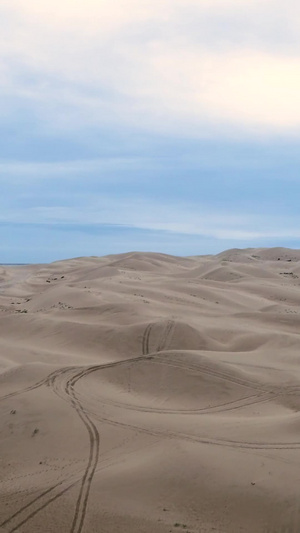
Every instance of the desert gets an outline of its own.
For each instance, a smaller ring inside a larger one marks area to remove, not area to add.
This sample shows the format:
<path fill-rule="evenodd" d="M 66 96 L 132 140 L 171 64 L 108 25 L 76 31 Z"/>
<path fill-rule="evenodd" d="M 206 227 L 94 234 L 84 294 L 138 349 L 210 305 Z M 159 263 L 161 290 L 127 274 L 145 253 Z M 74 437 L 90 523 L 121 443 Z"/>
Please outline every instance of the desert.
<path fill-rule="evenodd" d="M 284 248 L 231 249 L 216 255 L 178 257 L 156 253 L 135 252 L 101 257 L 83 257 L 42 265 L 0 266 L 0 528 L 2 532 L 131 533 L 209 533 L 294 533 L 300 530 L 299 483 L 300 471 L 300 251 Z"/>

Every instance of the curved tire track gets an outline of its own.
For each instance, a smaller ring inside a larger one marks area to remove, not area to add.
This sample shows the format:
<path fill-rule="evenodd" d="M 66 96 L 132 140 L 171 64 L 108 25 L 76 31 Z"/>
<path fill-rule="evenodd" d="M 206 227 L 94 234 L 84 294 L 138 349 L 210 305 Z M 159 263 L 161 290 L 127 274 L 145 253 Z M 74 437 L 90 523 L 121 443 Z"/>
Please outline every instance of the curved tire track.
<path fill-rule="evenodd" d="M 0 397 L 0 401 L 5 400 L 12 397 L 20 395 L 24 393 L 29 392 L 38 388 L 44 385 L 48 385 L 48 386 L 52 385 L 57 376 L 61 374 L 76 368 L 77 367 L 65 367 L 54 371 L 44 378 L 36 383 L 28 387 L 12 392 Z"/>
<path fill-rule="evenodd" d="M 267 393 L 262 395 L 257 394 L 248 396 L 227 402 L 208 407 L 189 409 L 184 409 L 145 407 L 132 404 L 118 402 L 113 400 L 108 399 L 103 396 L 97 396 L 97 399 L 101 401 L 104 405 L 110 405 L 117 408 L 139 412 L 152 413 L 152 414 L 185 415 L 199 415 L 219 413 L 224 412 L 228 412 L 246 407 L 268 402 L 273 400 L 278 397 Z"/>
<path fill-rule="evenodd" d="M 70 533 L 81 533 L 86 512 L 89 494 L 92 481 L 98 461 L 99 449 L 99 434 L 95 425 L 84 411 L 82 406 L 76 396 L 74 387 L 77 381 L 98 367 L 99 366 L 81 370 L 67 381 L 65 385 L 65 393 L 67 398 L 84 424 L 88 432 L 90 444 L 88 463 L 83 475 L 80 489 L 76 504 L 75 511 Z M 52 495 L 53 491 L 64 484 L 67 480 L 63 480 L 44 491 L 30 502 L 22 507 L 16 512 L 0 524 L 0 528 L 19 518 L 20 520 L 8 533 L 12 533 L 16 531 L 27 522 L 51 503 L 60 497 L 77 483 L 78 480 L 70 484 L 57 493 Z M 57 370 L 33 386 L 16 392 L 6 396 L 5 398 L 33 390 L 43 385 L 49 385 L 56 394 L 55 384 L 57 379 L 62 377 L 68 372 L 74 371 L 74 367 L 68 367 Z M 33 507 L 41 500 L 41 504 L 36 508 Z"/>
<path fill-rule="evenodd" d="M 72 407 L 75 409 L 79 417 L 88 431 L 90 448 L 89 453 L 88 463 L 83 476 L 79 493 L 76 504 L 75 511 L 70 533 L 81 533 L 83 526 L 92 482 L 97 465 L 99 456 L 100 440 L 99 433 L 96 426 L 84 410 L 76 395 L 74 387 L 78 380 L 83 377 L 91 371 L 89 368 L 86 372 L 80 372 L 67 381 L 65 389 L 66 395 L 70 398 Z"/>
<path fill-rule="evenodd" d="M 98 462 L 100 443 L 100 438 L 97 428 L 91 419 L 90 415 L 103 422 L 120 427 L 126 428 L 164 438 L 176 438 L 199 443 L 235 448 L 261 450 L 277 450 L 300 449 L 300 442 L 283 443 L 253 442 L 242 442 L 223 439 L 211 439 L 157 429 L 152 430 L 138 426 L 128 424 L 102 417 L 84 408 L 75 391 L 75 385 L 80 379 L 95 371 L 147 360 L 147 356 L 149 352 L 149 341 L 153 324 L 149 324 L 144 332 L 143 341 L 143 356 L 115 362 L 87 367 L 67 367 L 54 371 L 45 378 L 30 387 L 14 392 L 0 398 L 4 399 L 33 390 L 43 385 L 50 386 L 58 396 L 71 403 L 85 427 L 89 437 L 89 453 L 88 462 L 81 480 L 81 484 L 77 500 L 70 533 L 81 533 L 83 528 L 91 486 Z M 261 389 L 252 382 L 232 376 L 229 372 L 216 371 L 205 365 L 186 365 L 179 361 L 165 361 L 160 353 L 154 358 L 157 363 L 198 371 L 257 390 L 263 393 L 250 396 L 231 402 L 210 408 L 207 412 L 237 409 L 245 406 L 267 401 L 276 397 L 273 392 L 272 397 L 267 397 L 274 391 Z M 54 494 L 52 493 L 68 481 L 66 479 L 49 488 L 29 503 L 24 506 L 2 523 L 1 528 L 18 518 L 22 520 L 8 532 L 12 533 L 16 531 L 47 506 L 67 492 L 70 488 L 77 484 L 78 479 Z M 159 346 L 161 350 L 166 344 L 174 327 L 174 322 L 169 321 Z M 295 391 L 296 386 L 286 387 L 285 392 L 289 389 Z M 72 374 L 65 382 L 66 374 L 71 372 Z M 62 390 L 58 389 L 60 383 L 65 386 Z M 206 408 L 202 410 L 196 410 L 204 412 Z"/>
<path fill-rule="evenodd" d="M 100 438 L 98 430 L 96 426 L 82 405 L 75 392 L 75 386 L 78 381 L 84 377 L 100 369 L 109 368 L 135 361 L 139 361 L 145 357 L 138 357 L 123 361 L 119 361 L 100 365 L 95 365 L 82 369 L 66 381 L 64 388 L 65 397 L 70 401 L 71 405 L 75 410 L 87 430 L 89 438 L 89 454 L 88 461 L 81 483 L 79 494 L 77 500 L 72 524 L 70 529 L 70 533 L 81 533 L 84 523 L 92 481 L 97 467 L 99 457 L 100 445 Z M 61 392 L 57 391 L 56 384 L 57 379 L 63 377 L 66 371 L 61 372 L 51 379 L 49 383 L 52 387 L 54 392 L 61 397 Z M 71 368 L 72 372 L 75 369 Z"/>
<path fill-rule="evenodd" d="M 127 424 L 122 422 L 97 415 L 97 413 L 90 411 L 94 418 L 95 418 L 102 422 L 115 426 L 133 430 L 157 437 L 181 439 L 190 442 L 195 442 L 195 443 L 241 449 L 266 450 L 296 450 L 300 449 L 300 442 L 277 442 L 279 443 L 261 442 L 237 441 L 232 440 L 204 437 L 176 432 L 162 430 L 158 428 L 153 430 L 131 424 Z"/>
<path fill-rule="evenodd" d="M 224 371 L 216 370 L 207 365 L 200 362 L 196 365 L 192 364 L 186 364 L 180 360 L 168 358 L 166 361 L 159 353 L 154 361 L 158 364 L 170 366 L 176 368 L 190 370 L 203 373 L 216 378 L 231 382 L 235 384 L 256 390 L 262 393 L 272 393 L 273 389 L 266 387 L 262 388 L 256 383 L 250 380 L 242 379 L 244 378 L 235 377 L 232 373 Z"/>

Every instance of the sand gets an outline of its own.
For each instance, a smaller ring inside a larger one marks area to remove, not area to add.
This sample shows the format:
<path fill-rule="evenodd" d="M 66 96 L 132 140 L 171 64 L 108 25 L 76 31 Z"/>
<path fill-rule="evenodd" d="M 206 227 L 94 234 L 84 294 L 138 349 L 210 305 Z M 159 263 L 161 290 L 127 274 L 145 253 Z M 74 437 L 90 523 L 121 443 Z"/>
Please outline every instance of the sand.
<path fill-rule="evenodd" d="M 211 532 L 292 533 L 300 530 L 300 250 L 276 249 L 229 250 L 218 255 L 183 258 L 151 253 L 130 253 L 116 256 L 81 258 L 44 265 L 0 267 L 0 530 L 5 532 L 128 533 Z"/>

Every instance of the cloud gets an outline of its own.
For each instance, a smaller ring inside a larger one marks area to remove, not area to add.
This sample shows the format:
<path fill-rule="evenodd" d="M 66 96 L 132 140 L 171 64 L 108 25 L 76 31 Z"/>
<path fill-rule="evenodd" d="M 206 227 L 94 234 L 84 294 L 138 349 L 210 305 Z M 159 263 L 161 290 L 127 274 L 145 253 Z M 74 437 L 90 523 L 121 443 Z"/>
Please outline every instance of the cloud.
<path fill-rule="evenodd" d="M 130 128 L 158 133 L 167 133 L 176 136 L 189 135 L 196 138 L 218 136 L 299 134 L 300 125 L 300 107 L 298 95 L 300 90 L 300 26 L 294 14 L 294 1 L 286 6 L 282 17 L 282 5 L 276 0 L 268 2 L 230 0 L 165 0 L 161 1 L 119 0 L 88 0 L 84 2 L 69 0 L 38 2 L 34 0 L 13 0 L 4 4 L 4 21 L 2 28 L 0 68 L 2 111 L 7 114 L 7 98 L 11 114 L 16 105 L 28 107 L 39 121 L 39 127 L 52 130 L 76 130 L 87 127 Z"/>
<path fill-rule="evenodd" d="M 204 204 L 181 201 L 164 201 L 139 195 L 120 196 L 104 193 L 96 195 L 88 194 L 72 194 L 71 205 L 61 198 L 60 203 L 56 202 L 55 205 L 31 204 L 16 207 L 12 205 L 2 206 L 0 220 L 1 224 L 22 225 L 32 225 L 43 228 L 64 230 L 80 228 L 88 233 L 96 234 L 103 228 L 128 228 L 135 230 L 184 235 L 188 238 L 194 237 L 209 238 L 234 242 L 241 241 L 254 241 L 258 242 L 265 239 L 300 239 L 300 221 L 299 216 L 288 216 L 283 213 L 276 214 L 260 212 L 256 214 L 250 211 L 241 212 L 237 208 L 233 214 L 224 206 L 222 210 Z"/>
<path fill-rule="evenodd" d="M 147 158 L 142 159 L 126 157 L 107 157 L 99 159 L 89 159 L 48 162 L 0 162 L 0 181 L 7 181 L 7 176 L 14 182 L 18 182 L 26 179 L 26 187 L 31 181 L 32 185 L 38 181 L 42 181 L 59 179 L 59 180 L 76 182 L 76 179 L 82 181 L 82 175 L 90 176 L 95 174 L 98 176 L 91 181 L 106 182 L 111 184 L 113 182 L 124 181 L 124 175 L 118 176 L 115 172 L 119 170 L 132 172 L 138 165 L 146 164 Z M 129 173 L 126 180 L 130 184 L 131 178 Z M 114 175 L 111 174 L 115 171 Z"/>
<path fill-rule="evenodd" d="M 68 255 L 98 252 L 95 247 L 100 243 L 99 253 L 145 247 L 149 240 L 152 249 L 186 253 L 216 251 L 226 247 L 272 243 L 287 244 L 300 238 L 298 209 L 300 104 L 300 23 L 295 0 L 291 0 L 283 6 L 279 0 L 264 2 L 255 0 L 69 0 L 2 0 L 0 8 L 0 104 L 1 122 L 0 187 L 5 193 L 0 196 L 0 216 L 3 250 L 27 249 L 38 261 L 40 250 L 52 249 L 54 259 L 68 248 Z M 68 236 L 70 231 L 75 240 L 74 246 Z"/>

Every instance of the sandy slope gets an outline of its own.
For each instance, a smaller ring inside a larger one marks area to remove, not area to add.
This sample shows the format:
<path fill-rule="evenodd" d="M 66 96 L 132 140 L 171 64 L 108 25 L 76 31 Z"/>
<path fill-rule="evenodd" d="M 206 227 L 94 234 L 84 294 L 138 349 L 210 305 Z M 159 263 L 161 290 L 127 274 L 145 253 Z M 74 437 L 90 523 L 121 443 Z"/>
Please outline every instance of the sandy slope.
<path fill-rule="evenodd" d="M 229 250 L 216 256 L 180 258 L 157 254 L 134 253 L 100 258 L 83 258 L 32 267 L 0 267 L 0 530 L 6 532 L 127 533 L 208 532 L 295 533 L 300 531 L 300 366 L 300 250 L 266 249 Z"/>

